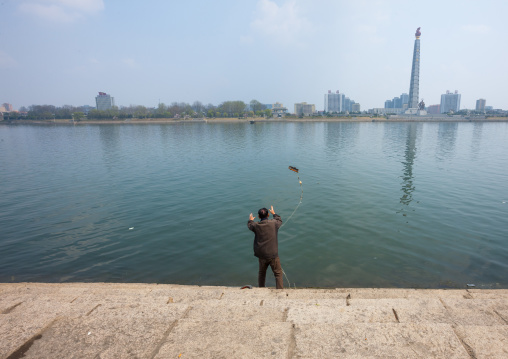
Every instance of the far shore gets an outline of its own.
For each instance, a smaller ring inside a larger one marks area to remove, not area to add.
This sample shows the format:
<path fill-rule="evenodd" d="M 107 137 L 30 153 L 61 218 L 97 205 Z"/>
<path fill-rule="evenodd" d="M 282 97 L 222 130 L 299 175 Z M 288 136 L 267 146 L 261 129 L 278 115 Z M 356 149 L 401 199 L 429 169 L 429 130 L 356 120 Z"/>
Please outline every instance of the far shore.
<path fill-rule="evenodd" d="M 179 119 L 157 118 L 137 119 L 139 118 L 110 120 L 85 120 L 73 121 L 72 119 L 28 120 L 6 120 L 0 121 L 0 124 L 9 125 L 97 125 L 106 124 L 110 125 L 115 124 L 170 124 L 193 123 L 243 123 L 284 122 L 504 122 L 508 121 L 508 117 L 479 117 L 455 116 L 451 117 L 445 116 L 401 116 L 387 117 L 353 116 L 349 117 L 315 117 L 293 118 L 265 118 L 261 117 L 247 118 L 199 118 Z"/>

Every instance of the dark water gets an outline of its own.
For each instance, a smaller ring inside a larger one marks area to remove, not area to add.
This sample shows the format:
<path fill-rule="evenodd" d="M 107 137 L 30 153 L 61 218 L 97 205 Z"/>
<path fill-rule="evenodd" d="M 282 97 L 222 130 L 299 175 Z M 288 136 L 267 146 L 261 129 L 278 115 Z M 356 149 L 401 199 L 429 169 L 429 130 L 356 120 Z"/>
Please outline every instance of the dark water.
<path fill-rule="evenodd" d="M 301 192 L 297 174 L 288 170 L 288 165 L 299 167 L 304 192 L 301 206 L 279 232 L 281 262 L 290 282 L 298 287 L 464 287 L 468 282 L 480 287 L 508 287 L 508 123 L 298 123 L 204 124 L 162 125 L 38 126 L 0 126 L 0 281 L 81 281 L 148 282 L 233 286 L 257 283 L 257 261 L 252 252 L 253 234 L 245 227 L 249 213 L 271 204 L 285 221 L 299 203 Z M 268 286 L 275 283 L 269 274 Z"/>

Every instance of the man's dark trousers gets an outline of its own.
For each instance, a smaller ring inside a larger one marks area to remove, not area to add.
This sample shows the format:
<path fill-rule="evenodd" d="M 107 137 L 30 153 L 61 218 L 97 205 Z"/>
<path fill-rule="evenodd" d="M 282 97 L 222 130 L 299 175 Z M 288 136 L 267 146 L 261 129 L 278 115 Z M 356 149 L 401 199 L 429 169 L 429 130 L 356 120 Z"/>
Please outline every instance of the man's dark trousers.
<path fill-rule="evenodd" d="M 281 264 L 278 256 L 274 258 L 259 258 L 259 263 L 258 286 L 261 287 L 265 287 L 266 272 L 269 265 L 270 266 L 274 274 L 276 282 L 276 289 L 283 289 L 283 274 Z"/>

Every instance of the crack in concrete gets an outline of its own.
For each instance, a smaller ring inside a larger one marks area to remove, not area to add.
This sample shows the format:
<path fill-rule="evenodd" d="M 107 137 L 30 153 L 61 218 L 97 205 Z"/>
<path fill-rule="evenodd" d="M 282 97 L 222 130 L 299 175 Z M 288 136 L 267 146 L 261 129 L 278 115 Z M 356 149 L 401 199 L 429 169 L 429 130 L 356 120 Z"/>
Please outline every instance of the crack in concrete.
<path fill-rule="evenodd" d="M 44 332 L 54 324 L 58 319 L 55 319 L 43 328 L 37 333 L 29 339 L 16 350 L 7 357 L 6 359 L 17 359 L 25 357 L 25 355 L 34 343 L 37 340 L 41 339 Z"/>
<path fill-rule="evenodd" d="M 397 313 L 395 309 L 393 307 L 392 310 L 394 314 L 395 318 L 398 324 L 399 322 L 400 324 L 400 321 Z"/>
<path fill-rule="evenodd" d="M 508 324 L 508 320 L 505 319 L 500 313 L 495 310 L 493 310 L 494 313 L 498 316 L 499 316 L 502 321 L 506 324 Z"/>
<path fill-rule="evenodd" d="M 282 321 L 285 322 L 287 321 L 288 315 L 289 307 L 287 307 L 284 309 Z"/>
<path fill-rule="evenodd" d="M 289 359 L 293 358 L 296 348 L 296 338 L 295 333 L 296 329 L 295 328 L 295 324 L 292 324 L 290 332 L 289 344 L 288 346 L 287 359 Z"/>
<path fill-rule="evenodd" d="M 165 332 L 162 337 L 157 346 L 155 347 L 150 356 L 150 359 L 153 359 L 158 354 L 164 343 L 165 343 L 171 332 L 177 325 L 179 321 L 180 320 L 185 319 L 192 308 L 192 306 L 189 306 L 182 315 L 182 317 L 181 318 L 174 321 Z"/>
<path fill-rule="evenodd" d="M 450 310 L 450 309 L 447 305 L 442 299 L 441 297 L 438 297 L 439 300 L 446 310 Z"/>
<path fill-rule="evenodd" d="M 1 314 L 8 314 L 13 311 L 16 307 L 22 304 L 24 302 L 20 302 L 8 308 L 1 312 Z"/>
<path fill-rule="evenodd" d="M 97 304 L 93 309 L 88 312 L 85 316 L 88 316 L 100 306 L 103 304 Z"/>
<path fill-rule="evenodd" d="M 461 344 L 468 354 L 471 359 L 477 359 L 476 355 L 473 349 L 467 344 L 462 336 L 457 332 L 455 327 L 453 326 L 451 326 L 452 329 L 457 338 Z"/>

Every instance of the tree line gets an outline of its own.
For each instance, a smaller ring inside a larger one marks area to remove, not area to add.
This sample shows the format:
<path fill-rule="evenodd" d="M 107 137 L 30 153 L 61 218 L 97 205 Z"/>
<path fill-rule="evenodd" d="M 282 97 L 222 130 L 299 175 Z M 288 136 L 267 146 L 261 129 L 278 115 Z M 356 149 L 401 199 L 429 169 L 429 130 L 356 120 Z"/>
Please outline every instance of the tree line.
<path fill-rule="evenodd" d="M 137 118 L 141 119 L 154 118 L 196 118 L 200 117 L 217 118 L 252 117 L 256 116 L 261 117 L 272 117 L 272 111 L 256 100 L 252 100 L 248 105 L 242 101 L 226 101 L 216 106 L 212 104 L 205 105 L 198 100 L 191 104 L 183 102 L 174 102 L 169 105 L 161 103 L 156 107 L 152 108 L 136 105 L 117 107 L 107 110 L 102 110 L 92 109 L 88 106 L 77 107 L 68 105 L 58 107 L 51 105 L 33 105 L 26 107 L 21 107 L 17 113 L 13 112 L 4 115 L 4 119 L 23 119 L 38 120 L 61 119 L 72 119 L 76 120 L 89 119 L 122 119 Z"/>

